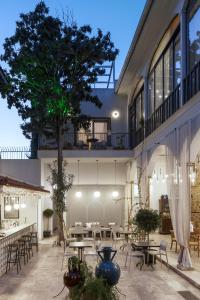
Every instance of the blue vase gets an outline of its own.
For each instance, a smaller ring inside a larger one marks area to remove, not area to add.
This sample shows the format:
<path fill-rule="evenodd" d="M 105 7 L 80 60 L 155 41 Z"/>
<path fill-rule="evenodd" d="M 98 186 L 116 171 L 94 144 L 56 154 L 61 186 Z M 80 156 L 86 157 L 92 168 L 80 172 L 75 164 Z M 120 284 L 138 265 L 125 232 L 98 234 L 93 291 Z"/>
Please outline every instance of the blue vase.
<path fill-rule="evenodd" d="M 117 251 L 112 249 L 112 247 L 104 247 L 102 250 L 98 251 L 97 251 L 99 256 L 101 259 L 101 261 L 96 267 L 95 273 L 96 277 L 100 277 L 104 278 L 107 282 L 108 284 L 112 286 L 117 284 L 120 277 L 120 268 L 118 264 L 117 263 L 113 263 L 113 259 L 115 256 L 117 252 Z M 103 257 L 102 255 L 103 253 Z"/>

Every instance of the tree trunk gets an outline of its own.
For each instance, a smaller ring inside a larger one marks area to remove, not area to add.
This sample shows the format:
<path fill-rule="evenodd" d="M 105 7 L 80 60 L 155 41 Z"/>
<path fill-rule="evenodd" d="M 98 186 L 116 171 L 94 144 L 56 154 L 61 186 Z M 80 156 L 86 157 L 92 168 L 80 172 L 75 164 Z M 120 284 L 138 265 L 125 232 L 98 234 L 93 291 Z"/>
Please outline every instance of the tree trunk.
<path fill-rule="evenodd" d="M 57 187 L 58 191 L 63 191 L 57 194 L 57 205 L 56 203 L 57 208 L 56 210 L 58 221 L 58 240 L 59 246 L 61 241 L 64 241 L 63 222 L 63 209 L 64 203 L 63 184 L 63 143 L 62 138 L 63 140 L 62 126 L 63 125 L 59 124 L 57 130 L 57 176 Z"/>

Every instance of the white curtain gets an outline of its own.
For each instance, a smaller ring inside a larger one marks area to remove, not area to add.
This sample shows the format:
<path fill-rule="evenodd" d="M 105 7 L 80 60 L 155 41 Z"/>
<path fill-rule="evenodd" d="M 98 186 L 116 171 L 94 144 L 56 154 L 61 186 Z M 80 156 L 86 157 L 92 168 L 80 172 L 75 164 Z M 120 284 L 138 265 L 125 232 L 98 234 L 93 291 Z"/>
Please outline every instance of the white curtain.
<path fill-rule="evenodd" d="M 190 269 L 192 265 L 188 247 L 188 244 L 190 236 L 190 198 L 188 176 L 187 164 L 189 161 L 189 154 L 190 132 L 189 126 L 190 125 L 186 124 L 177 130 L 175 130 L 166 137 L 166 173 L 168 174 L 167 185 L 171 218 L 176 239 L 181 248 L 178 258 L 178 266 L 183 269 Z"/>

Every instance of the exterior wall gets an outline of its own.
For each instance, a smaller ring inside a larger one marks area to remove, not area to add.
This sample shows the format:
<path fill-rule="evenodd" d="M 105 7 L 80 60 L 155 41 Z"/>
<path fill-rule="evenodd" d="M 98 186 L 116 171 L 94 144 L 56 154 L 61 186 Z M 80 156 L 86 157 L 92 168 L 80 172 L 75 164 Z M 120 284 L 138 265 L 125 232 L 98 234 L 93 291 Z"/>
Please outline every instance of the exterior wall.
<path fill-rule="evenodd" d="M 108 222 L 114 222 L 119 225 L 122 225 L 124 220 L 124 186 L 117 186 L 117 189 L 119 192 L 119 199 L 121 200 L 115 201 L 112 197 L 112 191 L 116 189 L 116 187 L 112 185 L 99 185 L 98 187 L 89 185 L 81 185 L 77 186 L 74 186 L 69 192 L 67 196 L 67 205 L 68 209 L 66 219 L 67 226 L 74 226 L 76 222 L 81 222 L 84 224 L 87 222 L 100 222 L 101 225 L 108 226 Z M 96 189 L 101 192 L 100 198 L 94 198 L 93 194 Z M 76 198 L 75 193 L 77 190 L 82 191 L 82 198 Z"/>
<path fill-rule="evenodd" d="M 88 102 L 83 103 L 81 107 L 84 114 L 87 114 L 93 117 L 106 117 L 111 118 L 111 131 L 114 133 L 127 133 L 128 131 L 128 112 L 127 97 L 115 94 L 114 89 L 94 89 L 94 90 L 93 94 L 98 96 L 100 100 L 102 103 L 102 107 L 99 109 L 92 104 Z M 115 119 L 112 118 L 112 112 L 116 110 L 119 111 L 119 118 Z"/>
<path fill-rule="evenodd" d="M 91 162 L 90 161 L 81 163 L 83 162 L 80 161 L 79 168 L 79 184 L 82 185 L 92 185 L 96 186 L 97 184 L 97 170 L 96 163 L 95 161 Z M 101 185 L 111 185 L 115 184 L 114 173 L 114 161 L 109 163 L 104 163 L 100 161 L 99 160 L 98 167 L 99 171 L 98 172 L 98 184 Z M 125 185 L 126 179 L 126 164 L 124 163 L 117 163 L 116 170 L 116 185 Z M 44 170 L 43 169 L 44 175 L 42 184 L 44 188 L 50 190 L 51 186 L 47 179 L 50 175 L 50 172 L 48 166 L 49 163 L 44 162 L 43 166 Z M 77 186 L 77 160 L 76 162 L 68 163 L 66 171 L 68 174 L 72 174 L 74 175 L 74 179 L 73 184 Z"/>
<path fill-rule="evenodd" d="M 100 132 L 105 139 L 110 138 L 111 140 L 110 142 L 106 141 L 106 145 L 97 144 L 96 146 L 101 148 L 106 149 L 110 147 L 116 147 L 118 143 L 117 139 L 120 139 L 120 134 L 124 134 L 123 140 L 123 146 L 127 149 L 129 145 L 128 142 L 128 112 L 127 101 L 126 97 L 117 95 L 115 94 L 114 89 L 100 88 L 98 89 L 94 89 L 93 94 L 99 98 L 102 103 L 102 106 L 99 110 L 94 104 L 87 102 L 83 102 L 81 105 L 81 112 L 86 115 L 90 116 L 92 118 L 109 118 L 111 122 L 111 131 L 110 129 L 106 132 Z M 73 126 L 67 125 L 71 128 L 66 133 L 63 144 L 65 149 L 83 149 L 87 148 L 87 145 L 77 145 L 76 140 L 74 136 L 74 131 Z M 39 139 L 39 149 L 54 148 L 56 147 L 55 138 L 47 138 L 42 135 Z M 115 119 L 111 116 L 113 111 L 119 111 L 119 117 Z M 97 134 L 97 140 L 98 138 L 98 132 Z"/>
<path fill-rule="evenodd" d="M 99 162 L 98 167 L 98 185 L 97 182 L 97 166 L 95 161 L 92 162 L 88 161 L 79 163 L 79 185 L 78 185 L 77 162 L 71 162 L 68 164 L 66 172 L 74 175 L 73 187 L 68 193 L 66 198 L 67 202 L 68 212 L 67 210 L 66 222 L 68 226 L 73 226 L 75 221 L 81 221 L 84 223 L 91 221 L 98 221 L 105 225 L 109 222 L 115 222 L 121 225 L 124 221 L 124 213 L 125 209 L 124 207 L 125 197 L 126 171 L 127 166 L 126 163 L 117 163 L 116 170 L 116 187 L 115 184 L 114 162 Z M 43 179 L 42 184 L 45 188 L 51 190 L 52 188 L 47 178 L 51 175 L 48 167 L 48 163 L 43 160 L 42 162 L 42 166 Z M 111 194 L 113 190 L 119 190 L 119 201 L 114 201 Z M 93 196 L 94 190 L 99 190 L 101 193 L 101 197 L 97 199 Z M 75 191 L 82 190 L 82 198 L 75 198 Z M 48 203 L 46 200 L 45 205 L 51 207 L 52 201 L 49 199 Z"/>

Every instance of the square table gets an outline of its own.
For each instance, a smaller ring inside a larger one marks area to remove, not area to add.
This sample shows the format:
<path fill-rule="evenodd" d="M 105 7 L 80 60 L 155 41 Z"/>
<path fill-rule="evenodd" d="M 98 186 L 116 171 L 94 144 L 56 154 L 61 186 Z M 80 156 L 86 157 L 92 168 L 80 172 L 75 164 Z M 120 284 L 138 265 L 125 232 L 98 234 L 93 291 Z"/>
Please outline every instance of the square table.
<path fill-rule="evenodd" d="M 142 248 L 142 252 L 144 252 L 145 256 L 145 264 L 151 265 L 152 267 L 152 261 L 147 261 L 147 256 L 149 247 L 150 248 L 160 248 L 160 244 L 156 244 L 155 242 L 149 241 L 151 242 L 145 241 L 134 241 L 131 243 L 133 247 Z"/>
<path fill-rule="evenodd" d="M 85 248 L 92 248 L 93 246 L 93 244 L 89 242 L 85 242 L 83 241 L 81 242 L 70 242 L 69 247 L 70 248 L 77 248 L 78 250 L 78 256 L 81 262 L 83 259 L 83 253 Z"/>

